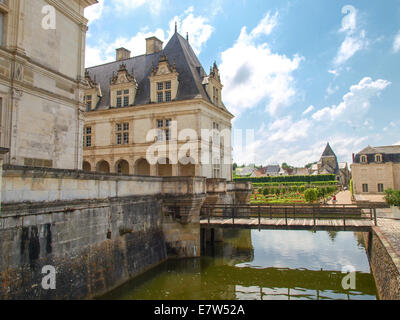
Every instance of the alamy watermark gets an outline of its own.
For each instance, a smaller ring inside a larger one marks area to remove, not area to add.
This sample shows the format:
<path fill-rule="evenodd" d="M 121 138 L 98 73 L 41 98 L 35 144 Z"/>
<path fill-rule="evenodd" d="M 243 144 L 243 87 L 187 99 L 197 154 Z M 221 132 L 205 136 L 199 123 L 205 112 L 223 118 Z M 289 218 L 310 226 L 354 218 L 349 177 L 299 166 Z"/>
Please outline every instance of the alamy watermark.
<path fill-rule="evenodd" d="M 347 265 L 342 268 L 342 272 L 343 274 L 347 274 L 342 280 L 342 288 L 345 290 L 355 290 L 356 288 L 356 269 L 355 267 L 351 265 Z"/>
<path fill-rule="evenodd" d="M 56 11 L 54 7 L 50 5 L 45 5 L 47 6 L 43 6 L 42 9 L 41 13 L 44 15 L 46 15 L 42 18 L 42 22 L 41 24 L 43 29 L 46 30 L 55 30 L 56 28 Z"/>
<path fill-rule="evenodd" d="M 41 285 L 44 290 L 55 290 L 56 288 L 56 269 L 55 267 L 50 265 L 47 265 L 43 267 L 41 272 L 44 276 L 42 279 Z"/>

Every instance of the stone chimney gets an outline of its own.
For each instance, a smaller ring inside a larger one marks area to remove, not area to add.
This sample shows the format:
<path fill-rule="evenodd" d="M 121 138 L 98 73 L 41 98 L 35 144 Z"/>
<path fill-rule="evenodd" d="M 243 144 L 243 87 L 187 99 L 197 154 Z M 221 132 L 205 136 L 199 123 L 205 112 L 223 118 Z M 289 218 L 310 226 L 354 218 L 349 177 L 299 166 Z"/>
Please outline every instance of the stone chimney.
<path fill-rule="evenodd" d="M 162 41 L 155 37 L 151 37 L 146 39 L 146 55 L 148 55 L 162 51 L 163 43 Z"/>
<path fill-rule="evenodd" d="M 120 49 L 116 49 L 116 61 L 119 61 L 129 59 L 131 56 L 131 51 L 128 50 L 124 48 L 118 48 Z"/>

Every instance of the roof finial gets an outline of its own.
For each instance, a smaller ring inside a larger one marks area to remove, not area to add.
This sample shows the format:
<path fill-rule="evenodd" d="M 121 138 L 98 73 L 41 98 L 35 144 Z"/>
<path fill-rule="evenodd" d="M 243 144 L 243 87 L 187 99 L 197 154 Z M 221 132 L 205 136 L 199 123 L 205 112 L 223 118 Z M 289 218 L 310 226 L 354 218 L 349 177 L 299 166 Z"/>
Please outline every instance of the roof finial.
<path fill-rule="evenodd" d="M 176 20 L 175 23 L 175 33 L 177 33 L 178 25 Z"/>
<path fill-rule="evenodd" d="M 186 40 L 189 42 L 189 33 L 187 32 Z"/>

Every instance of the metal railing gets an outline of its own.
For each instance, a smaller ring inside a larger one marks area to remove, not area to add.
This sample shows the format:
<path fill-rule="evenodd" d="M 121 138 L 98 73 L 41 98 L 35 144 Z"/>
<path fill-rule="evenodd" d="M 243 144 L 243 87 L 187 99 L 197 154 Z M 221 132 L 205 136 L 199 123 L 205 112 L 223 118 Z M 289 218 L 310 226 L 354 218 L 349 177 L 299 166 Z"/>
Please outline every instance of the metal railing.
<path fill-rule="evenodd" d="M 251 219 L 258 218 L 258 224 L 261 225 L 261 219 L 284 219 L 286 225 L 288 225 L 288 220 L 305 219 L 313 221 L 315 227 L 318 220 L 342 220 L 345 227 L 346 225 L 346 220 L 362 220 L 373 221 L 374 225 L 377 226 L 377 208 L 368 206 L 342 205 L 299 204 L 281 205 L 275 205 L 271 204 L 265 205 L 204 205 L 201 210 L 201 219 L 207 219 L 209 225 L 212 218 L 231 219 L 234 226 L 236 219 Z"/>

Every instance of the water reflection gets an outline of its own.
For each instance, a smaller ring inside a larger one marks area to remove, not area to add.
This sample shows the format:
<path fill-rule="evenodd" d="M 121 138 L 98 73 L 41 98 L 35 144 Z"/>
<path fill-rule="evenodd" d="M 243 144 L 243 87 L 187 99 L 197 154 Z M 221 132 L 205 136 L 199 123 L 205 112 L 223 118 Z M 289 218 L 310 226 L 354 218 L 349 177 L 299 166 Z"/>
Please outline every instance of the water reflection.
<path fill-rule="evenodd" d="M 202 259 L 171 260 L 135 279 L 105 296 L 104 299 L 153 300 L 233 300 L 314 299 L 377 299 L 377 293 L 374 280 L 370 270 L 365 250 L 354 233 L 342 232 L 332 233 L 324 232 L 292 231 L 236 230 L 220 230 L 217 238 L 223 242 L 205 245 Z M 353 265 L 356 270 L 356 290 L 343 290 L 341 283 L 345 275 L 340 272 L 345 265 Z"/>

